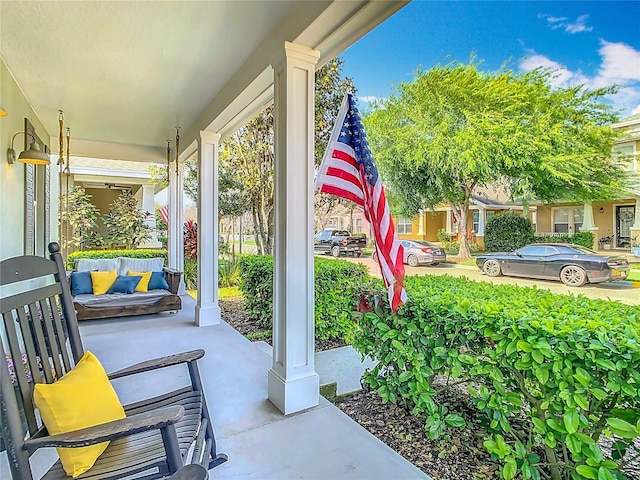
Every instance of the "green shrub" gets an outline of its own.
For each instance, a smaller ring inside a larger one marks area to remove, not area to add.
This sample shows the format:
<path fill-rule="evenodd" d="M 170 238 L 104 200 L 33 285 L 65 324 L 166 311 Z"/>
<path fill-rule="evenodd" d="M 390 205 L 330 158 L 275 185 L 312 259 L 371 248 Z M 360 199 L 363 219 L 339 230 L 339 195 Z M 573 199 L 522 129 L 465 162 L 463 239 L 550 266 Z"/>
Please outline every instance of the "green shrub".
<path fill-rule="evenodd" d="M 315 258 L 314 266 L 315 296 L 315 333 L 317 338 L 325 340 L 331 338 L 345 338 L 353 328 L 352 313 L 356 308 L 359 297 L 356 293 L 356 289 L 368 277 L 365 265 L 340 260 Z M 273 257 L 266 255 L 242 256 L 239 261 L 241 267 L 242 279 L 240 287 L 244 298 L 244 307 L 251 319 L 268 328 L 272 327 L 273 307 Z"/>
<path fill-rule="evenodd" d="M 167 263 L 167 251 L 163 249 L 135 249 L 131 250 L 121 249 L 116 250 L 90 250 L 73 252 L 67 256 L 67 269 L 74 270 L 76 266 L 76 261 L 78 258 L 99 259 L 105 259 L 122 257 L 139 258 L 149 258 L 164 257 L 165 266 Z"/>
<path fill-rule="evenodd" d="M 451 240 L 451 236 L 447 233 L 446 229 L 439 229 L 437 232 L 437 237 L 439 241 L 440 242 L 444 244 L 446 242 L 450 242 Z"/>
<path fill-rule="evenodd" d="M 459 242 L 451 241 L 446 241 L 442 243 L 442 246 L 445 251 L 445 253 L 452 255 L 457 255 L 460 247 Z"/>
<path fill-rule="evenodd" d="M 493 216 L 487 221 L 484 239 L 486 249 L 491 252 L 496 252 L 501 251 L 508 252 L 513 251 L 526 245 L 533 242 L 535 238 L 533 225 L 529 219 L 512 212 L 505 212 Z"/>
<path fill-rule="evenodd" d="M 184 260 L 183 279 L 185 286 L 186 290 L 196 290 L 198 287 L 198 260 L 185 256 Z"/>
<path fill-rule="evenodd" d="M 568 243 L 580 245 L 589 248 L 593 248 L 594 236 L 592 232 L 578 232 L 572 235 L 567 234 L 557 235 L 539 236 L 535 237 L 535 243 Z"/>
<path fill-rule="evenodd" d="M 379 393 L 383 400 L 403 404 L 415 414 L 424 417 L 426 433 L 434 439 L 450 427 L 464 427 L 465 421 L 452 405 L 438 404 L 436 394 L 454 384 L 467 384 L 468 391 L 478 410 L 478 417 L 484 416 L 491 437 L 483 443 L 494 459 L 501 462 L 503 478 L 603 479 L 626 478 L 616 470 L 629 446 L 640 434 L 640 307 L 553 293 L 536 289 L 469 281 L 460 277 L 406 277 L 405 282 L 409 300 L 395 315 L 391 315 L 383 288 L 375 293 L 380 302 L 374 311 L 360 317 L 353 343 L 360 353 L 380 362 L 373 370 L 365 373 L 364 380 Z M 614 434 L 612 460 L 605 459 L 598 442 L 602 434 Z M 447 381 L 434 383 L 436 376 Z"/>
<path fill-rule="evenodd" d="M 218 283 L 220 287 L 230 287 L 239 286 L 241 282 L 241 272 L 238 257 L 234 255 L 230 258 L 220 260 L 218 269 L 219 273 L 219 279 Z"/>

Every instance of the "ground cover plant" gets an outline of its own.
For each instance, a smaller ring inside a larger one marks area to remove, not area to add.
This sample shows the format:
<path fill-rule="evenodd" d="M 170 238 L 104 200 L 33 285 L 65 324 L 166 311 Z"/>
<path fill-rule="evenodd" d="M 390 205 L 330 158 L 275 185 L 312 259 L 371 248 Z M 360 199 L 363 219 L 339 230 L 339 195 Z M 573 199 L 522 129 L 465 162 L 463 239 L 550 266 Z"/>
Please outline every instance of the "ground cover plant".
<path fill-rule="evenodd" d="M 625 466 L 633 460 L 627 453 L 632 442 L 640 436 L 640 308 L 577 296 L 563 296 L 536 289 L 493 284 L 446 277 L 407 277 L 406 286 L 410 301 L 395 315 L 390 314 L 381 285 L 363 302 L 353 344 L 361 353 L 379 361 L 375 369 L 365 374 L 364 380 L 387 402 L 397 403 L 423 419 L 427 435 L 433 439 L 465 425 L 465 418 L 448 404 L 437 401 L 438 396 L 448 389 L 465 385 L 489 433 L 484 446 L 501 465 L 502 478 L 604 479 L 625 478 Z M 603 435 L 612 437 L 610 454 L 605 457 L 600 441 Z"/>

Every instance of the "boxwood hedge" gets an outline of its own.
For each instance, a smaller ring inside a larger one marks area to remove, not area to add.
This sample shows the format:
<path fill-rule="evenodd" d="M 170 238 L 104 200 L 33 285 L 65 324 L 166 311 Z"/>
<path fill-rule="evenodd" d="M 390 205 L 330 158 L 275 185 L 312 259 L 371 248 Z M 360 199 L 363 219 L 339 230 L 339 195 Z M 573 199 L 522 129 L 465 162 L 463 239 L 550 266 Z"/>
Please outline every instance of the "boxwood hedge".
<path fill-rule="evenodd" d="M 331 338 L 336 339 L 344 339 L 353 329 L 353 312 L 360 296 L 355 292 L 367 277 L 367 270 L 365 266 L 344 260 L 320 258 L 316 257 L 314 264 L 315 290 L 315 333 L 317 338 L 324 340 Z M 273 257 L 269 255 L 251 255 L 239 258 L 242 279 L 240 287 L 244 298 L 244 307 L 250 318 L 266 327 L 272 327 L 273 307 Z"/>
<path fill-rule="evenodd" d="M 425 429 L 430 437 L 438 437 L 449 427 L 462 427 L 465 422 L 462 415 L 435 401 L 442 382 L 433 382 L 436 377 L 448 379 L 444 384 L 465 383 L 480 415 L 485 415 L 491 437 L 483 443 L 493 457 L 503 464 L 501 472 L 504 478 L 598 479 L 626 478 L 619 470 L 628 460 L 623 458 L 634 438 L 640 436 L 640 307 L 576 296 L 557 295 L 544 290 L 479 282 L 446 277 L 406 277 L 409 300 L 395 316 L 390 313 L 382 288 L 372 293 L 379 301 L 375 309 L 359 317 L 354 343 L 358 351 L 380 362 L 363 377 L 387 401 L 404 403 L 415 415 L 425 416 Z M 603 434 L 614 434 L 612 455 L 606 459 L 598 442 Z"/>
<path fill-rule="evenodd" d="M 73 252 L 67 256 L 67 268 L 72 270 L 75 269 L 75 263 L 77 258 L 100 259 L 106 259 L 122 257 L 139 258 L 148 258 L 163 257 L 166 265 L 167 259 L 167 249 L 121 249 L 117 250 L 90 250 Z"/>

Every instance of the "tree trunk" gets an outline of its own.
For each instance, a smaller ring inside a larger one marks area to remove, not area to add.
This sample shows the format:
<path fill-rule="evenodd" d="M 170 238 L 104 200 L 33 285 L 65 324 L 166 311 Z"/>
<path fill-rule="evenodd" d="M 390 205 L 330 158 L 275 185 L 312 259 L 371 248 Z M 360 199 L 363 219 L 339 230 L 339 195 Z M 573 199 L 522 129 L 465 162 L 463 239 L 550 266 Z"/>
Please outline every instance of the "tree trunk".
<path fill-rule="evenodd" d="M 459 249 L 458 258 L 461 260 L 466 260 L 471 258 L 471 256 L 468 244 L 467 231 L 467 217 L 469 209 L 469 202 L 467 200 L 460 205 L 456 205 L 451 202 L 450 205 L 454 213 L 458 219 L 458 235 Z"/>
<path fill-rule="evenodd" d="M 260 237 L 259 232 L 259 225 L 257 213 L 257 209 L 255 203 L 253 203 L 251 209 L 252 217 L 254 229 L 254 236 L 257 252 L 260 255 L 264 254 L 263 248 Z"/>

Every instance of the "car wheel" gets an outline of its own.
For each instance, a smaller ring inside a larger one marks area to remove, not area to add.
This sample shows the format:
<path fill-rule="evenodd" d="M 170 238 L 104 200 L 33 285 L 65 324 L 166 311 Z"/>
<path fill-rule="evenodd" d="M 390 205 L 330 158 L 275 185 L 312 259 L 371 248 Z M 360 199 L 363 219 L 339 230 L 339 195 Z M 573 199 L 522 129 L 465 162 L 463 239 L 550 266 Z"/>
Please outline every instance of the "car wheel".
<path fill-rule="evenodd" d="M 331 250 L 331 253 L 333 257 L 338 258 L 340 255 L 340 247 L 336 245 L 337 246 L 333 246 Z"/>
<path fill-rule="evenodd" d="M 587 279 L 585 271 L 580 267 L 574 265 L 570 265 L 565 267 L 561 270 L 560 277 L 561 280 L 565 285 L 575 287 L 579 287 L 585 284 Z"/>
<path fill-rule="evenodd" d="M 498 261 L 492 259 L 490 260 L 486 260 L 483 266 L 483 270 L 485 274 L 491 277 L 496 277 L 501 275 L 502 273 L 500 265 Z"/>
<path fill-rule="evenodd" d="M 417 257 L 414 255 L 409 255 L 407 259 L 409 266 L 414 267 L 418 266 L 419 262 Z"/>

